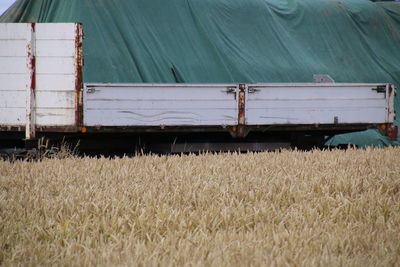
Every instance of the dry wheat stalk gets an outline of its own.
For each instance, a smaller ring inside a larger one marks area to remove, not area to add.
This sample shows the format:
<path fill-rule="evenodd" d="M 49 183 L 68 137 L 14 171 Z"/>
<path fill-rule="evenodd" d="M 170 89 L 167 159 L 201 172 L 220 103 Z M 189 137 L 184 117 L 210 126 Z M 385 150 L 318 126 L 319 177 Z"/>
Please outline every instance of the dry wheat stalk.
<path fill-rule="evenodd" d="M 181 265 L 290 265 L 301 266 L 320 265 L 347 266 L 398 265 L 400 260 L 400 148 L 335 151 L 284 151 L 280 153 L 214 154 L 179 156 L 146 156 L 117 159 L 68 158 L 64 159 L 46 159 L 41 162 L 0 162 L 0 262 L 4 265 L 51 265 L 160 265 L 164 266 Z"/>

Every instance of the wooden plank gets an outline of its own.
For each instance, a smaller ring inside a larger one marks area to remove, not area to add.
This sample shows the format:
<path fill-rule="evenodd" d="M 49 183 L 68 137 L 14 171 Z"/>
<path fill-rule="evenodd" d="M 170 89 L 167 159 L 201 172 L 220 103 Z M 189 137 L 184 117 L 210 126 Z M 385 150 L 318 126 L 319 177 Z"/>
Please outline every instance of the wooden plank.
<path fill-rule="evenodd" d="M 20 91 L 22 90 L 18 91 L 0 91 L 0 107 L 3 108 L 24 108 L 25 110 L 26 104 L 26 90 Z"/>
<path fill-rule="evenodd" d="M 235 113 L 224 111 L 226 110 L 213 109 L 208 110 L 193 111 L 184 111 L 172 110 L 168 111 L 162 110 L 152 110 L 144 112 L 139 110 L 85 110 L 84 121 L 86 126 L 95 126 L 99 125 L 104 126 L 160 126 L 164 125 L 171 126 L 188 125 L 186 126 L 205 125 L 236 125 L 237 118 Z"/>
<path fill-rule="evenodd" d="M 12 108 L 0 106 L 0 125 L 3 126 L 25 126 L 26 122 L 26 111 L 25 106 L 22 108 Z"/>
<path fill-rule="evenodd" d="M 75 108 L 75 91 L 36 91 L 36 108 Z M 26 91 L 0 91 L 0 107 L 9 108 L 25 108 L 26 104 Z"/>
<path fill-rule="evenodd" d="M 0 74 L 0 91 L 10 91 L 21 90 L 25 91 L 26 89 L 26 77 L 25 73 L 21 73 L 23 74 Z"/>
<path fill-rule="evenodd" d="M 74 109 L 43 108 L 36 109 L 36 126 L 75 126 L 75 113 Z M 0 125 L 5 126 L 25 126 L 26 122 L 26 112 L 25 108 L 8 108 L 0 107 Z"/>
<path fill-rule="evenodd" d="M 36 68 L 37 74 L 74 74 L 75 72 L 74 62 L 74 58 L 67 58 L 53 57 L 55 58 L 47 57 L 39 57 L 41 58 L 37 58 L 36 64 Z"/>
<path fill-rule="evenodd" d="M 76 93 L 73 91 L 37 91 L 36 98 L 37 109 L 38 108 L 57 108 L 74 109 L 75 107 L 75 103 L 76 99 L 75 98 Z"/>
<path fill-rule="evenodd" d="M 39 126 L 74 126 L 75 124 L 75 109 L 73 108 L 68 109 L 64 108 L 38 108 L 36 111 L 36 125 Z"/>
<path fill-rule="evenodd" d="M 382 123 L 386 122 L 386 111 L 380 107 L 371 107 L 359 108 L 345 107 L 347 108 L 315 109 L 283 108 L 267 109 L 269 108 L 261 109 L 249 109 L 246 113 L 246 123 L 249 125 L 263 125 L 286 124 L 335 124 L 335 117 L 337 117 L 337 124 L 348 123 Z"/>
<path fill-rule="evenodd" d="M 36 91 L 75 91 L 75 80 L 74 75 L 70 74 L 69 75 L 59 74 L 36 74 Z M 0 74 L 0 91 L 5 91 L 26 90 L 26 78 L 25 74 Z"/>
<path fill-rule="evenodd" d="M 27 67 L 26 66 L 26 58 L 24 57 L 0 57 L 0 74 L 26 74 Z"/>
<path fill-rule="evenodd" d="M 61 40 L 57 39 L 59 40 L 37 40 L 36 43 L 36 55 L 41 58 L 44 57 L 69 57 L 73 58 L 75 55 L 75 40 Z"/>
<path fill-rule="evenodd" d="M 125 101 L 130 100 L 135 101 L 142 100 L 159 101 L 182 100 L 193 100 L 195 99 L 200 101 L 211 100 L 230 100 L 234 99 L 234 94 L 227 94 L 227 87 L 187 87 L 189 88 L 181 87 L 139 87 L 141 86 L 133 87 L 117 87 L 115 86 L 109 87 L 105 86 L 100 86 L 92 87 L 96 90 L 94 94 L 88 94 L 87 98 L 91 100 L 106 100 Z M 88 88 L 90 88 L 89 84 Z"/>
<path fill-rule="evenodd" d="M 275 87 L 249 86 L 250 90 L 252 88 L 259 90 L 254 93 L 249 93 L 248 98 L 253 101 L 262 100 L 289 100 L 301 99 L 305 100 L 344 99 L 385 99 L 385 94 L 379 94 L 371 89 L 375 86 L 343 86 L 332 84 L 331 87 L 322 86 L 320 87 L 313 86 L 307 87 L 297 87 L 293 86 L 283 87 Z"/>
<path fill-rule="evenodd" d="M 135 100 L 130 99 L 128 100 L 114 100 L 110 99 L 98 100 L 94 100 L 88 99 L 86 103 L 86 108 L 94 110 L 98 109 L 107 110 L 113 110 L 111 109 L 120 110 L 155 110 L 153 109 L 162 110 L 171 110 L 171 109 L 184 111 L 185 110 L 190 111 L 194 109 L 199 110 L 215 109 L 214 108 L 229 110 L 237 110 L 237 105 L 232 99 L 228 100 L 208 99 L 198 98 L 200 99 L 190 99 L 168 100 L 159 99 L 153 100 L 143 100 L 139 99 Z"/>
<path fill-rule="evenodd" d="M 27 52 L 26 45 L 26 40 L 1 40 L 0 38 L 0 57 L 26 57 Z"/>
<path fill-rule="evenodd" d="M 27 24 L 19 23 L 0 23 L 0 40 L 26 40 L 26 36 Z"/>
<path fill-rule="evenodd" d="M 317 100 L 273 100 L 255 101 L 249 100 L 247 103 L 247 109 L 276 109 L 280 108 L 295 109 L 307 109 L 312 110 L 329 109 L 352 108 L 360 108 L 377 107 L 386 108 L 386 99 L 332 99 L 334 100 L 327 99 Z"/>
<path fill-rule="evenodd" d="M 36 79 L 37 91 L 75 91 L 75 76 L 72 74 L 37 74 Z"/>
<path fill-rule="evenodd" d="M 36 39 L 39 40 L 75 40 L 75 24 L 73 23 L 37 23 L 36 26 Z"/>

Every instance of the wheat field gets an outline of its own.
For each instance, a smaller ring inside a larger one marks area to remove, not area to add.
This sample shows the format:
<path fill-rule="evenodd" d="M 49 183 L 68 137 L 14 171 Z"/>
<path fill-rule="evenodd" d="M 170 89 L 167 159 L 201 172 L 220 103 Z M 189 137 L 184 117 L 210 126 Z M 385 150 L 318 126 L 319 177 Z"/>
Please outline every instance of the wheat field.
<path fill-rule="evenodd" d="M 111 159 L 103 158 L 85 158 L 45 159 L 40 162 L 0 161 L 0 263 L 5 266 L 24 265 L 52 265 L 75 266 L 101 265 L 158 266 L 326 266 L 400 266 L 400 148 L 383 149 L 316 151 L 302 152 L 296 151 L 238 154 L 217 154 L 162 156 L 141 156 Z"/>

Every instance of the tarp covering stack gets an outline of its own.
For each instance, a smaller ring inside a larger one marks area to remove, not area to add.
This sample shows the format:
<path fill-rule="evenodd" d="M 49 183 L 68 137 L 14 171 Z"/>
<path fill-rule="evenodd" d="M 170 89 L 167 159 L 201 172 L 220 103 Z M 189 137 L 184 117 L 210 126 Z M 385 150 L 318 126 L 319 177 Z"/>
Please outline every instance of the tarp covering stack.
<path fill-rule="evenodd" d="M 83 22 L 85 34 L 85 65 L 84 82 L 129 83 L 229 83 L 312 82 L 313 74 L 329 74 L 336 82 L 365 83 L 394 83 L 399 89 L 400 83 L 400 3 L 390 2 L 373 3 L 367 0 L 215 0 L 112 0 L 19 0 L 0 18 L 0 22 Z M 347 144 L 384 146 L 400 142 L 391 142 L 375 130 L 337 136 L 329 144 Z M 396 109 L 400 114 L 400 102 L 397 96 Z"/>

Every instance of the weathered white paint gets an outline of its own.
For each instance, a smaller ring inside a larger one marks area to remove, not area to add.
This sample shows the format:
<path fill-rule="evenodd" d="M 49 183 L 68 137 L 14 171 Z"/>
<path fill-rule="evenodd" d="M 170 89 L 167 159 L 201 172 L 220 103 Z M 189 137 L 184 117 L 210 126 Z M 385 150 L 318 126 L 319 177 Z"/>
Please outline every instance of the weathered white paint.
<path fill-rule="evenodd" d="M 74 74 L 57 74 L 53 73 L 45 74 L 37 73 L 36 78 L 36 84 L 39 91 L 70 91 L 75 94 L 75 78 Z"/>
<path fill-rule="evenodd" d="M 22 23 L 0 23 L 0 40 L 26 40 L 26 24 Z"/>
<path fill-rule="evenodd" d="M 36 23 L 34 39 L 35 43 L 36 67 L 35 100 L 34 109 L 36 122 L 36 126 L 75 126 L 76 90 L 76 31 L 77 23 L 54 23 L 44 24 Z M 30 24 L 16 23 L 0 23 L 0 126 L 26 126 L 26 119 L 23 114 L 27 107 L 27 94 L 28 78 L 27 55 L 28 29 Z"/>
<path fill-rule="evenodd" d="M 43 108 L 71 108 L 75 102 L 75 95 L 73 91 L 41 91 L 36 92 L 36 106 Z M 25 97 L 25 91 L 0 91 L 0 107 L 7 108 L 25 108 L 26 104 Z"/>
<path fill-rule="evenodd" d="M 322 100 L 326 99 L 330 100 L 339 99 L 366 99 L 370 98 L 375 99 L 385 99 L 384 94 L 378 94 L 371 89 L 383 84 L 344 84 L 336 83 L 322 84 L 314 83 L 309 84 L 278 84 L 277 85 L 271 84 L 262 85 L 260 84 L 248 85 L 250 91 L 255 88 L 255 94 L 250 94 L 249 98 L 253 101 L 274 100 Z"/>
<path fill-rule="evenodd" d="M 220 85 L 216 84 L 88 84 L 85 86 L 84 103 L 84 125 L 89 126 L 164 126 L 195 125 L 199 126 L 216 125 L 238 125 L 238 104 L 237 99 L 238 85 L 232 84 Z M 334 84 L 249 84 L 245 93 L 245 125 L 330 124 L 385 123 L 392 122 L 388 117 L 388 105 L 393 102 L 393 98 L 389 101 L 387 94 L 372 90 L 381 84 Z M 229 88 L 233 89 L 232 93 L 227 92 Z"/>
<path fill-rule="evenodd" d="M 75 41 L 75 34 L 76 24 L 74 23 L 37 23 L 36 26 L 36 33 L 37 31 L 36 39 L 39 40 L 70 40 Z"/>
<path fill-rule="evenodd" d="M 54 121 L 58 120 L 64 123 L 56 126 L 69 126 L 74 125 L 75 121 L 73 117 L 69 116 L 65 108 L 36 108 L 36 126 L 54 126 Z M 2 122 L 2 126 L 19 126 L 23 127 L 26 123 L 26 112 L 25 108 L 0 108 L 0 118 Z M 71 108 L 67 108 L 72 112 L 75 109 Z M 7 116 L 3 116 L 3 114 L 7 113 Z"/>
<path fill-rule="evenodd" d="M 4 107 L 0 107 L 0 121 L 2 126 L 19 126 L 24 127 L 26 123 L 26 107 L 20 108 Z M 25 98 L 25 90 L 24 92 L 24 100 Z"/>
<path fill-rule="evenodd" d="M 75 117 L 70 115 L 70 114 L 75 112 L 75 108 L 37 108 L 36 113 L 36 117 L 37 125 L 40 126 L 54 126 L 54 121 L 60 122 L 61 123 L 56 125 L 58 126 L 74 126 L 75 124 Z"/>
<path fill-rule="evenodd" d="M 36 86 L 39 91 L 75 91 L 75 78 L 73 74 L 36 74 Z M 25 90 L 26 82 L 25 72 L 21 74 L 0 74 L 0 80 L 2 83 L 0 87 L 0 91 L 14 91 Z"/>
<path fill-rule="evenodd" d="M 157 85 L 147 84 L 125 85 L 93 85 L 86 85 L 84 97 L 84 124 L 87 126 L 137 126 L 188 125 L 236 125 L 237 121 L 237 106 L 235 98 L 235 93 L 227 93 L 228 88 L 235 88 L 237 85 L 177 85 L 173 84 Z"/>
<path fill-rule="evenodd" d="M 74 57 L 61 57 L 63 56 L 58 57 L 52 56 L 54 57 L 39 57 L 38 55 L 36 70 L 37 70 L 37 74 L 54 74 L 52 75 L 62 74 L 67 75 L 74 74 L 75 66 L 75 61 Z"/>
<path fill-rule="evenodd" d="M 0 73 L 0 80 L 1 82 L 0 87 L 0 91 L 15 91 L 20 90 L 25 91 L 26 84 L 26 80 L 25 73 L 15 74 L 4 74 Z"/>
<path fill-rule="evenodd" d="M 0 39 L 0 57 L 21 57 L 25 58 L 26 56 L 26 40 L 6 40 Z"/>
<path fill-rule="evenodd" d="M 246 96 L 246 124 L 251 125 L 297 124 L 335 124 L 335 116 L 338 123 L 383 123 L 387 122 L 387 101 L 385 93 L 379 93 L 371 89 L 383 84 L 316 84 L 290 85 L 258 84 L 256 85 L 249 85 L 249 92 Z"/>
<path fill-rule="evenodd" d="M 66 57 L 73 58 L 75 54 L 75 41 L 73 40 L 37 40 L 36 42 L 37 46 L 37 50 L 36 52 L 38 57 L 57 57 L 55 58 Z"/>
<path fill-rule="evenodd" d="M 0 74 L 26 74 L 27 69 L 26 62 L 26 57 L 0 57 Z M 24 47 L 25 51 L 26 51 L 26 46 Z"/>

